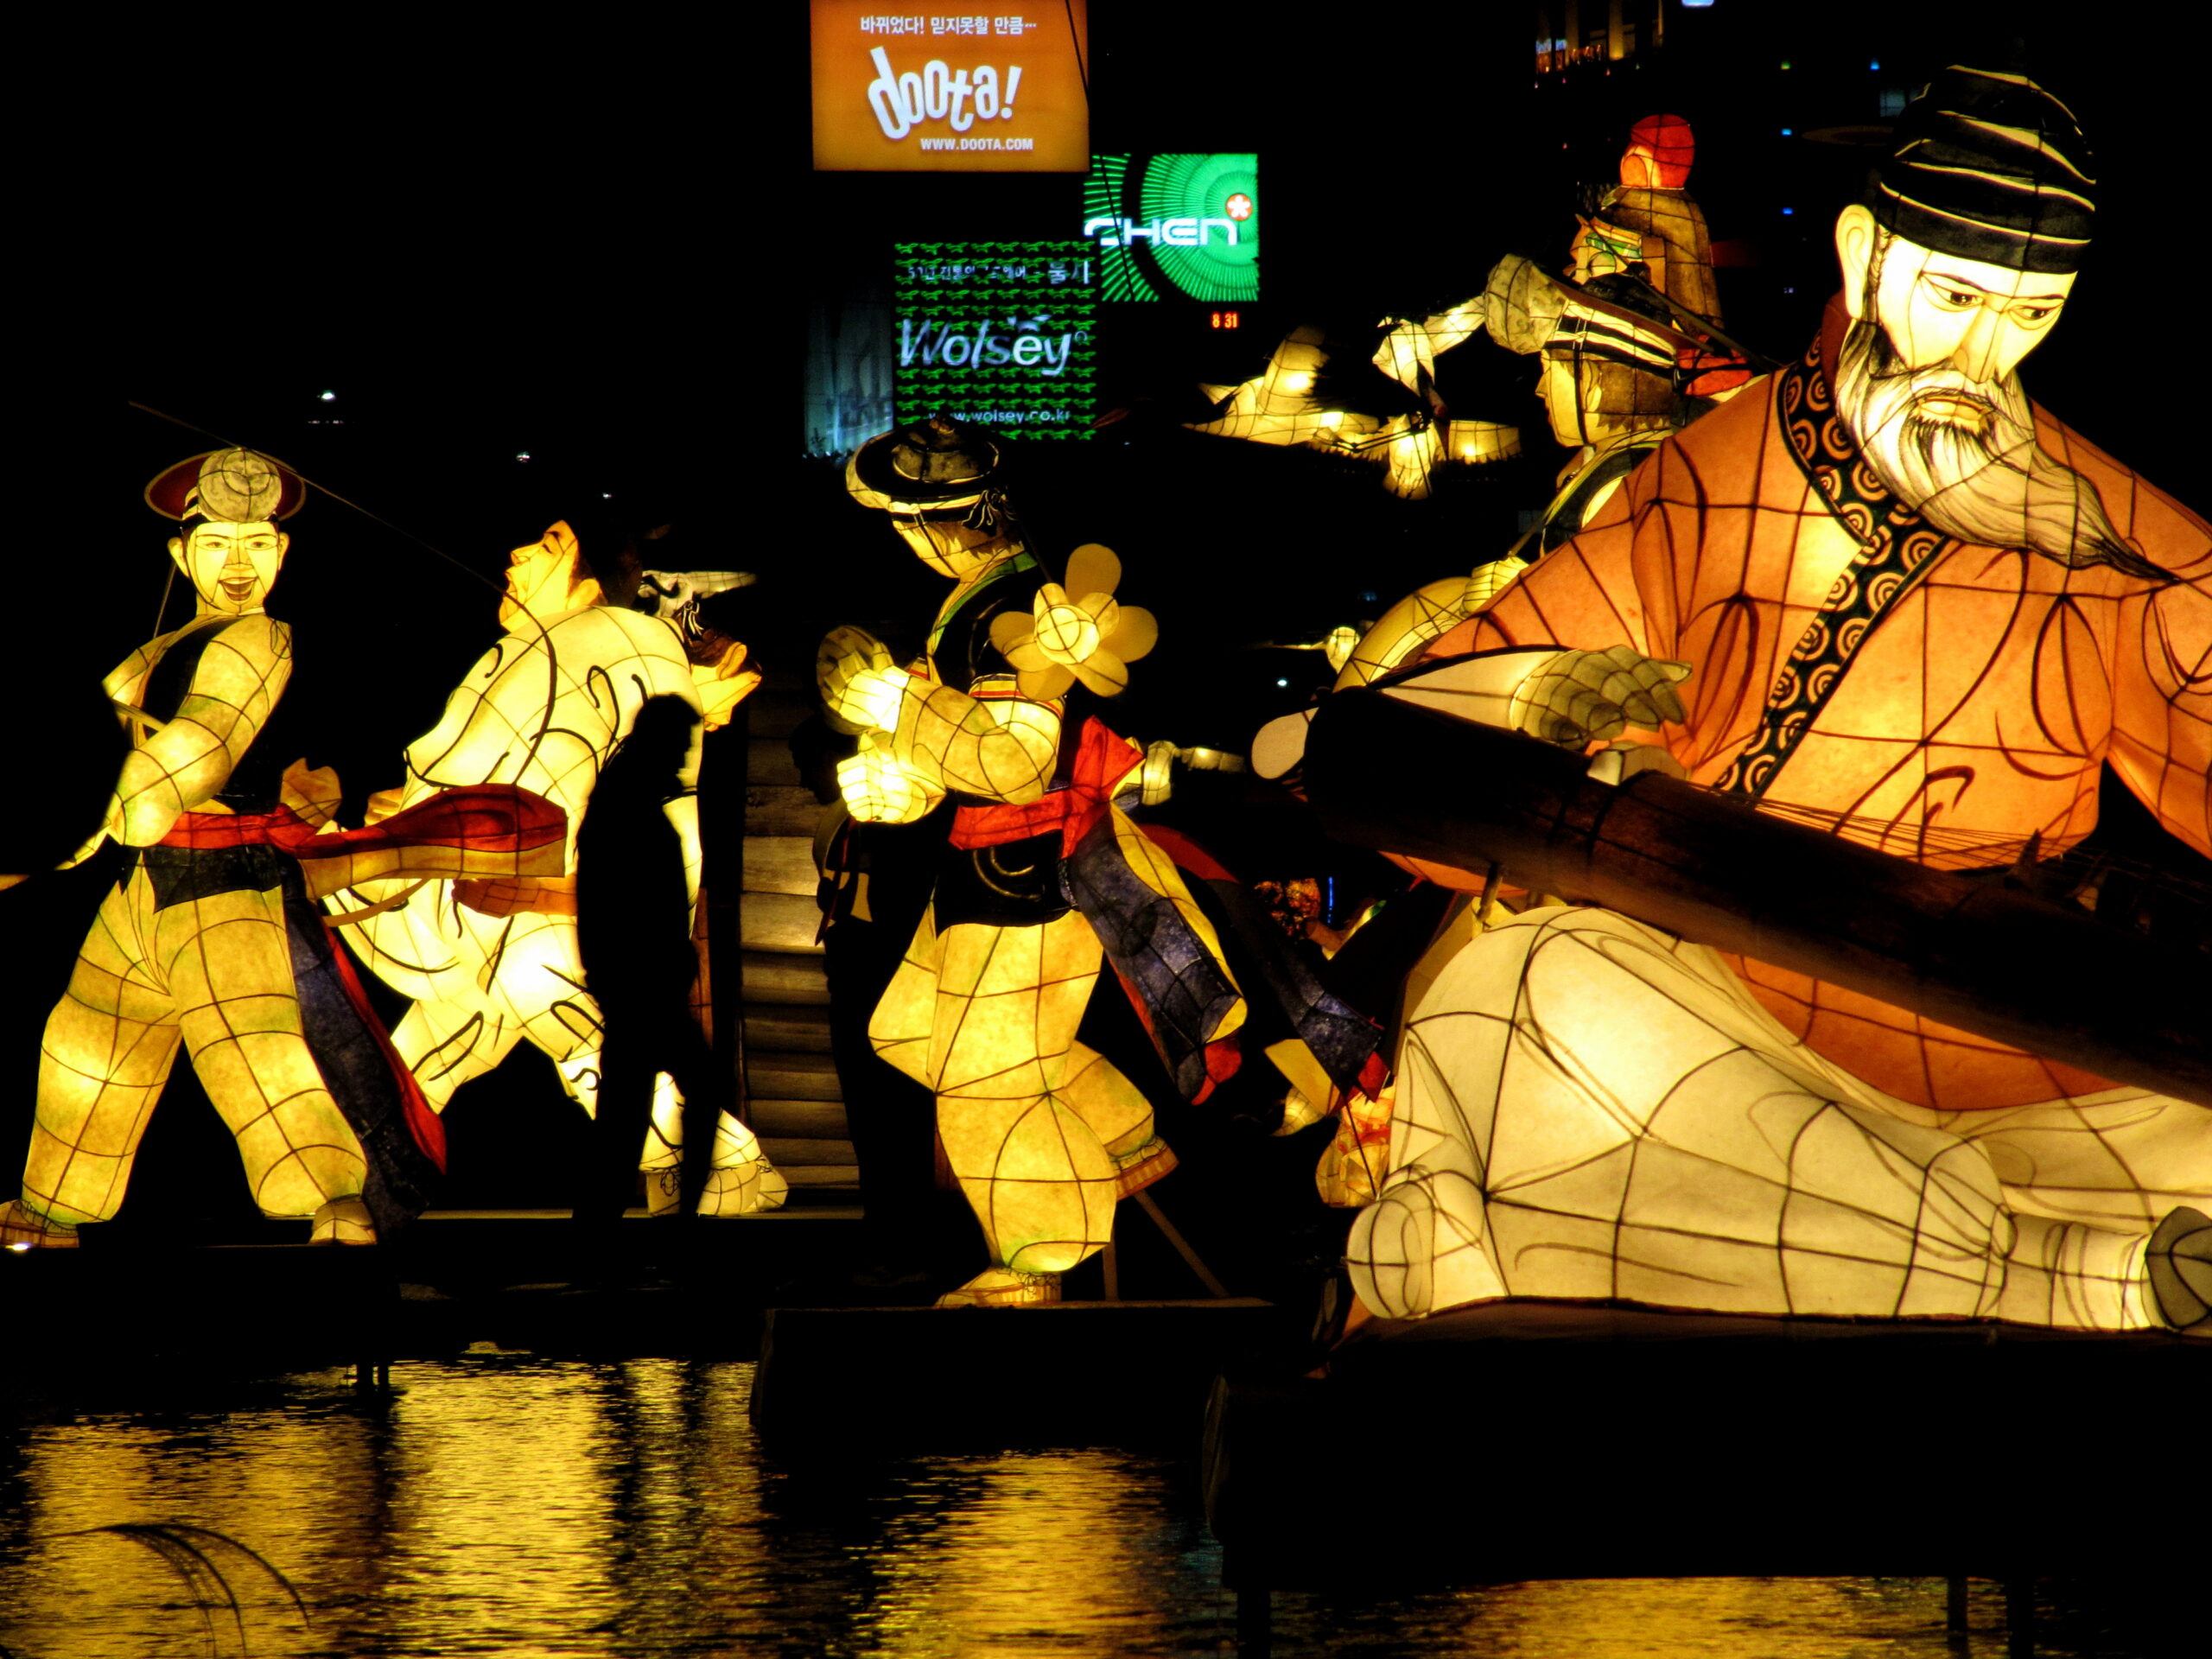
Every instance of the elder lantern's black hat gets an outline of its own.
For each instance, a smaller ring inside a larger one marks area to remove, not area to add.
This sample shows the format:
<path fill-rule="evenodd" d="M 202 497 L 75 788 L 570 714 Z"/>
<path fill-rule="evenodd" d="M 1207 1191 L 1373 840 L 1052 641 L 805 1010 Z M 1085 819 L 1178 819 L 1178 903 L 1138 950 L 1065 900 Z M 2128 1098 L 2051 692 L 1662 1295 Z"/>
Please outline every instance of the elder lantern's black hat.
<path fill-rule="evenodd" d="M 1881 226 L 1912 244 L 2023 272 L 2069 273 L 2077 270 L 2089 241 L 2094 210 L 2089 153 L 2072 111 L 2024 74 L 1955 65 L 1942 70 L 1907 108 L 1894 132 L 1891 150 L 1870 173 L 1863 201 Z"/>

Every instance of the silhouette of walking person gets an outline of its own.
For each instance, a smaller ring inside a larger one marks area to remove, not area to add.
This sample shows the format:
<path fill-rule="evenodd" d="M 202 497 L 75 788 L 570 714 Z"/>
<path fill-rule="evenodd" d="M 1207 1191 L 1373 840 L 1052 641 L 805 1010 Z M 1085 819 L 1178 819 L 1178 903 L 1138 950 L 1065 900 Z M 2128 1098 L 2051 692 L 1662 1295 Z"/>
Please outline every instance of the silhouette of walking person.
<path fill-rule="evenodd" d="M 665 809 L 689 791 L 681 777 L 700 740 L 700 717 L 679 698 L 660 695 L 643 702 L 632 731 L 600 772 L 577 836 L 577 940 L 587 985 L 606 1022 L 597 1111 L 574 1211 L 579 1221 L 617 1221 L 628 1203 L 658 1072 L 668 1072 L 684 1097 L 684 1152 L 679 1216 L 690 1217 L 706 1183 L 715 1124 L 734 1093 L 688 1008 L 688 992 L 696 972 L 683 839 Z"/>

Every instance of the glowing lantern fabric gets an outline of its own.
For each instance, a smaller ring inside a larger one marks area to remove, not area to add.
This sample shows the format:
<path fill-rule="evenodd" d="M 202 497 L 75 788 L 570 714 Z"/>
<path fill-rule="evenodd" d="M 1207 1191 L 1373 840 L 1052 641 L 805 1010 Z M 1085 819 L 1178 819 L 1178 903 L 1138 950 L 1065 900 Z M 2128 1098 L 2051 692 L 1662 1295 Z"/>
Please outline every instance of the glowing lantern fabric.
<path fill-rule="evenodd" d="M 1157 637 L 1152 616 L 1115 598 L 1120 561 L 1096 543 L 1074 550 L 1064 585 L 1048 580 L 995 484 L 1000 452 L 990 433 L 942 417 L 871 440 L 849 463 L 848 486 L 864 505 L 887 511 L 912 551 L 957 583 L 936 617 L 924 659 L 896 671 L 880 644 L 856 628 L 835 631 L 817 658 L 817 683 L 832 720 L 861 734 L 860 752 L 839 767 L 840 790 L 856 818 L 910 822 L 950 795 L 957 804 L 929 906 L 870 1021 L 870 1039 L 882 1058 L 932 1090 L 944 1165 L 975 1209 L 993 1265 L 941 1300 L 950 1306 L 1057 1300 L 1059 1275 L 1110 1243 L 1114 1205 L 1175 1167 L 1144 1093 L 1076 1035 L 1103 957 L 1139 1005 L 1167 1071 L 1188 1098 L 1200 1099 L 1236 1065 L 1244 1004 L 1216 936 L 1171 860 L 1138 831 L 1116 804 L 1141 796 L 1145 754 L 1069 700 L 1119 690 Z"/>
<path fill-rule="evenodd" d="M 2064 304 L 2088 229 L 2085 150 L 2065 109 L 2022 76 L 1954 67 L 1911 108 L 1861 202 L 1836 223 L 1845 289 L 1807 353 L 1662 446 L 1577 537 L 1526 572 L 1389 689 L 1420 701 L 1449 680 L 1468 713 L 1580 748 L 1630 725 L 1695 783 L 1924 866 L 1996 874 L 2063 852 L 2094 826 L 2100 768 L 2107 763 L 2177 840 L 2211 853 L 2212 537 L 2203 521 L 2027 402 L 2014 370 Z M 1413 1313 L 1500 1294 L 1586 1296 L 1742 1311 L 1984 1316 L 2107 1330 L 2162 1325 L 2202 1333 L 2212 1289 L 2212 1114 L 2188 1102 L 2126 1088 L 1758 961 L 1731 961 L 1605 912 L 1535 911 L 1465 945 L 1416 1011 L 1398 1082 L 1391 1173 L 1353 1236 L 1354 1276 L 1379 1307 Z"/>
<path fill-rule="evenodd" d="M 109 1218 L 120 1205 L 148 1116 L 181 1047 L 234 1136 L 255 1202 L 269 1216 L 313 1217 L 316 1239 L 365 1243 L 416 1212 L 442 1144 L 406 1073 L 391 1064 L 385 1034 L 308 902 L 332 868 L 442 868 L 490 874 L 528 874 L 556 856 L 563 829 L 558 811 L 509 787 L 433 803 L 402 821 L 347 834 L 327 823 L 336 780 L 292 759 L 301 734 L 277 726 L 294 661 L 292 631 L 262 608 L 290 544 L 277 525 L 302 504 L 305 486 L 288 467 L 249 450 L 189 457 L 149 486 L 148 504 L 181 527 L 169 552 L 198 594 L 194 621 L 135 652 L 104 683 L 134 735 L 105 825 L 78 860 L 111 837 L 133 850 L 118 884 L 106 896 L 42 1041 L 38 1108 L 21 1200 L 0 1211 L 0 1233 L 21 1243 L 69 1243 L 77 1224 Z"/>
<path fill-rule="evenodd" d="M 2009 866 L 2034 838 L 2044 856 L 2077 842 L 2094 825 L 2098 763 L 2107 759 L 2176 836 L 2207 850 L 2205 776 L 2212 758 L 2212 704 L 2190 677 L 2212 635 L 2212 558 L 2203 521 L 2037 410 L 2038 442 L 2095 485 L 2123 543 L 2190 580 L 2148 583 L 2104 563 L 2072 569 L 2052 557 L 1960 543 L 1910 518 L 1866 471 L 1832 458 L 1852 454 L 1827 385 L 1845 322 L 1840 306 L 1808 357 L 1678 436 L 1631 478 L 1600 522 L 1504 590 L 1485 612 L 1435 643 L 1432 657 L 1539 645 L 1629 644 L 1640 655 L 1694 666 L 1681 691 L 1688 718 L 1656 734 L 1693 781 L 1739 791 L 1775 810 L 1944 869 Z M 2099 1082 L 1796 976 L 1746 964 L 1746 982 L 1788 1029 L 1888 1094 L 1940 1109 L 2007 1106 L 2083 1092 Z M 1861 543 L 1852 524 L 1867 524 L 1878 545 Z"/>
<path fill-rule="evenodd" d="M 1793 1040 L 1741 993 L 1717 954 L 1603 910 L 1537 909 L 1510 918 L 1462 949 L 1409 1016 L 1398 1071 L 1390 1173 L 1376 1204 L 1357 1217 L 1348 1250 L 1357 1290 L 1374 1310 L 1400 1319 L 1504 1295 L 1593 1299 L 1740 1313 L 1859 1317 L 1991 1317 L 2098 1330 L 2160 1325 L 2146 1271 L 2144 1207 L 2173 1199 L 2108 1187 L 2106 1221 L 2134 1206 L 2139 1230 L 2026 1212 L 1999 1175 L 2036 1152 L 2082 1168 L 2105 1147 L 2123 1155 L 2152 1096 L 2129 1090 L 2036 1114 L 1945 1116 L 1883 1096 Z M 2087 1190 L 2048 1197 L 2090 1215 L 2101 1195 Z"/>
<path fill-rule="evenodd" d="M 372 807 L 391 823 L 465 783 L 518 785 L 560 805 L 569 824 L 540 880 L 509 883 L 383 880 L 372 870 L 331 899 L 351 943 L 372 971 L 413 1001 L 393 1031 L 393 1042 L 433 1107 L 442 1112 L 461 1084 L 491 1070 L 525 1039 L 552 1059 L 567 1090 L 588 1113 L 595 1109 L 605 1022 L 582 970 L 575 896 L 575 838 L 599 776 L 652 697 L 671 698 L 700 719 L 703 680 L 723 717 L 759 679 L 735 646 L 703 668 L 690 661 L 676 627 L 657 616 L 606 605 L 599 582 L 584 574 L 576 538 L 564 521 L 512 556 L 502 639 L 462 677 L 438 723 L 408 749 L 408 784 Z M 747 1127 L 726 1112 L 719 1117 L 702 1214 L 739 1215 L 781 1204 L 785 1186 Z M 649 1208 L 659 1214 L 677 1203 L 682 1103 L 670 1077 L 659 1077 L 640 1166 L 647 1173 Z M 679 779 L 686 787 L 664 810 L 683 848 L 686 904 L 696 905 L 700 867 L 696 794 L 700 728 L 696 725 Z M 656 572 L 664 588 L 684 594 L 717 584 Z M 690 931 L 688 914 L 671 923 L 678 938 Z"/>

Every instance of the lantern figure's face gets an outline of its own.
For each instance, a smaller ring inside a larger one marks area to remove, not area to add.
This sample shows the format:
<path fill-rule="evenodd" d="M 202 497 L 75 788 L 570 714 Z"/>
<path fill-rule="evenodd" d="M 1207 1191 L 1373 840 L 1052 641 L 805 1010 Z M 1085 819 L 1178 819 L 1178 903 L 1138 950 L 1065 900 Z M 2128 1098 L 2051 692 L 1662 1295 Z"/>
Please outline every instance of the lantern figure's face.
<path fill-rule="evenodd" d="M 1854 204 L 1840 217 L 1836 233 L 1847 303 L 1854 320 L 1865 320 L 1871 312 L 1884 331 L 1898 361 L 1915 372 L 1945 368 L 1979 385 L 2001 381 L 2049 334 L 2075 283 L 2076 275 L 2022 271 L 1937 251 L 1879 232 L 1869 211 Z"/>
<path fill-rule="evenodd" d="M 893 512 L 893 522 L 901 537 L 921 561 L 943 575 L 957 580 L 976 575 L 1015 549 L 1002 530 L 969 524 L 966 508 L 929 513 Z"/>
<path fill-rule="evenodd" d="M 242 615 L 261 611 L 279 573 L 289 545 L 289 535 L 270 522 L 244 523 L 209 520 L 194 526 L 185 538 L 172 538 L 168 544 L 170 556 L 195 588 L 204 613 Z"/>
<path fill-rule="evenodd" d="M 563 523 L 550 529 L 539 543 L 512 550 L 499 613 L 503 625 L 524 611 L 541 620 L 584 605 L 600 602 L 602 596 L 595 588 L 587 595 L 577 595 L 575 543 Z"/>
<path fill-rule="evenodd" d="M 1575 355 L 1571 352 L 1546 349 L 1539 354 L 1540 373 L 1536 391 L 1538 400 L 1544 405 L 1554 439 L 1567 448 L 1578 448 L 1592 441 L 1576 371 Z"/>

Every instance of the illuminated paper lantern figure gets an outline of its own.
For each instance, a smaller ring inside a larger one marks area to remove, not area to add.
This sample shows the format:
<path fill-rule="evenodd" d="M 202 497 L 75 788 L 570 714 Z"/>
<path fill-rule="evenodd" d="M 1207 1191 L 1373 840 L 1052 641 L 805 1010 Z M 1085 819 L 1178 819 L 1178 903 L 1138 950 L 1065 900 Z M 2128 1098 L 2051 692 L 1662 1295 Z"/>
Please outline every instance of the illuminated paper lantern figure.
<path fill-rule="evenodd" d="M 238 448 L 190 458 L 149 485 L 147 502 L 181 529 L 168 552 L 198 596 L 195 619 L 134 652 L 104 683 L 134 734 L 105 825 L 72 863 L 111 838 L 131 850 L 44 1032 L 36 1119 L 20 1199 L 0 1210 L 0 1240 L 13 1244 L 73 1244 L 78 1224 L 110 1218 L 122 1201 L 138 1142 L 181 1045 L 235 1139 L 255 1202 L 266 1216 L 310 1218 L 317 1242 L 364 1243 L 414 1213 L 443 1151 L 436 1124 L 388 1056 L 388 1045 L 309 901 L 325 883 L 364 869 L 436 868 L 507 877 L 544 868 L 561 836 L 559 817 L 513 791 L 463 791 L 373 830 L 339 833 L 328 821 L 336 779 L 285 761 L 298 751 L 281 703 L 294 664 L 292 630 L 263 609 L 290 544 L 280 525 L 304 499 L 299 477 L 264 456 Z"/>
<path fill-rule="evenodd" d="M 2091 163 L 2073 117 L 2021 75 L 1952 67 L 1909 109 L 1860 200 L 1836 222 L 1844 287 L 1807 353 L 1668 443 L 1579 537 L 1517 580 L 1389 691 L 1575 747 L 1623 736 L 1702 786 L 1939 870 L 1999 870 L 2063 853 L 2093 829 L 2105 764 L 2186 847 L 2212 854 L 2206 773 L 2212 764 L 2212 545 L 2205 522 L 2027 401 L 2018 365 L 2058 321 L 2091 231 Z M 1401 1068 L 1390 1177 L 1351 1243 L 1357 1292 L 1376 1310 L 1405 1316 L 1498 1294 L 1619 1297 L 1666 1306 L 1781 1313 L 1987 1315 L 2082 1328 L 2206 1327 L 2212 1287 L 2212 1111 L 2100 1077 L 1770 963 L 1719 954 L 1605 912 L 1536 910 L 1470 943 L 1415 1013 Z"/>
<path fill-rule="evenodd" d="M 1490 602 L 1503 588 L 1552 549 L 1566 543 L 1605 505 L 1633 468 L 1693 416 L 1676 390 L 1676 360 L 1696 343 L 1676 331 L 1634 282 L 1601 278 L 1583 288 L 1554 280 L 1525 258 L 1513 255 L 1494 267 L 1481 294 L 1425 324 L 1402 324 L 1398 332 L 1426 339 L 1433 327 L 1453 341 L 1482 329 L 1508 350 L 1540 359 L 1537 392 L 1556 441 L 1573 452 L 1545 513 L 1504 557 L 1479 564 L 1466 576 L 1440 579 L 1396 603 L 1368 630 L 1338 674 L 1337 690 L 1357 688 L 1409 661 L 1433 641 Z"/>
<path fill-rule="evenodd" d="M 1314 392 L 1319 374 L 1327 360 L 1320 329 L 1301 326 L 1281 341 L 1260 374 L 1237 386 L 1202 386 L 1217 406 L 1211 420 L 1187 424 L 1192 431 L 1277 445 L 1306 445 L 1383 464 L 1385 487 L 1408 499 L 1425 499 L 1430 493 L 1433 467 L 1446 454 L 1438 423 L 1427 414 L 1403 414 L 1381 417 L 1325 407 Z M 1516 429 L 1491 423 L 1468 423 L 1455 451 L 1463 458 L 1489 462 L 1519 453 Z M 1405 340 L 1402 375 L 1409 386 L 1443 346 L 1427 338 Z"/>
<path fill-rule="evenodd" d="M 1146 1013 L 1147 1027 L 1177 1087 L 1195 1102 L 1232 1069 L 1245 1007 L 1215 936 L 1170 859 L 1134 827 L 1116 803 L 1139 796 L 1144 755 L 1080 709 L 1084 696 L 1115 693 L 1157 635 L 1150 613 L 1116 600 L 1120 562 L 1103 546 L 1078 548 L 1056 584 L 1027 551 L 998 486 L 998 448 L 987 432 L 940 417 L 864 444 L 849 465 L 849 486 L 862 503 L 887 511 L 912 551 L 957 584 L 938 615 L 925 658 L 903 670 L 860 630 L 841 629 L 824 641 L 817 677 L 830 714 L 862 733 L 860 751 L 839 767 L 840 789 L 855 819 L 912 823 L 950 795 L 958 804 L 929 907 L 871 1022 L 870 1039 L 884 1058 L 933 1090 L 943 1157 L 980 1220 L 993 1264 L 940 1305 L 1019 1304 L 1057 1300 L 1060 1275 L 1110 1242 L 1114 1205 L 1174 1167 L 1147 1097 L 1075 1033 L 1104 957 Z"/>
<path fill-rule="evenodd" d="M 565 810 L 570 832 L 554 874 L 523 882 L 364 882 L 332 899 L 334 911 L 361 917 L 347 933 L 373 972 L 414 1002 L 393 1031 L 394 1044 L 434 1109 L 442 1112 L 459 1085 L 493 1069 L 525 1038 L 553 1060 L 568 1093 L 588 1113 L 595 1112 L 603 1026 L 600 1006 L 586 987 L 576 930 L 575 839 L 597 778 L 651 697 L 675 697 L 711 729 L 760 680 L 745 664 L 746 647 L 702 627 L 697 600 L 746 580 L 733 573 L 642 571 L 638 581 L 640 610 L 612 603 L 565 521 L 512 554 L 499 616 L 506 632 L 461 680 L 437 724 L 408 748 L 406 785 L 372 802 L 372 814 L 409 808 L 453 784 L 516 783 Z M 729 1217 L 780 1205 L 787 1188 L 749 1128 L 725 1111 L 720 1117 L 701 1214 Z M 652 1212 L 670 1213 L 678 1205 L 683 1111 L 672 1079 L 660 1076 L 642 1160 Z M 688 898 L 696 906 L 700 870 L 696 790 L 700 754 L 696 733 L 679 775 L 684 790 L 665 810 L 683 843 Z"/>
<path fill-rule="evenodd" d="M 1606 192 L 1596 214 L 1580 219 L 1582 230 L 1574 241 L 1573 276 L 1578 283 L 1642 266 L 1639 274 L 1659 293 L 1711 323 L 1723 322 L 1708 231 L 1701 211 L 1687 189 L 1695 149 L 1688 123 L 1663 113 L 1645 118 L 1634 125 L 1620 164 L 1618 184 Z"/>
<path fill-rule="evenodd" d="M 1569 275 L 1585 285 L 1613 272 L 1633 275 L 1665 299 L 1680 327 L 1695 337 L 1680 359 L 1681 390 L 1691 397 L 1726 398 L 1748 382 L 1754 372 L 1745 354 L 1716 335 L 1724 319 L 1710 240 L 1703 214 L 1687 188 L 1695 149 L 1690 129 L 1680 118 L 1662 113 L 1637 123 L 1619 167 L 1619 184 L 1607 192 L 1594 215 L 1582 218 Z"/>

